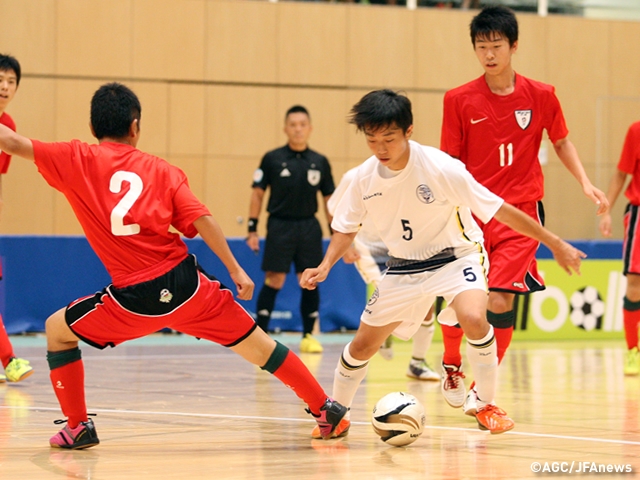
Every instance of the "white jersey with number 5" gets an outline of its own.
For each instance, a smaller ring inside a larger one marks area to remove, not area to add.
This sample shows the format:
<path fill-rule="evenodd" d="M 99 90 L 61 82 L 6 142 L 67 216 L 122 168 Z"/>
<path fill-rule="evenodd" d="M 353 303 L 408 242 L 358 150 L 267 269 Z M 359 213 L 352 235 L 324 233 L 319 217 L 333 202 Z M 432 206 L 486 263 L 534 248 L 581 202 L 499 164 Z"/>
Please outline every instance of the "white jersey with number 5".
<path fill-rule="evenodd" d="M 478 252 L 483 240 L 481 231 L 472 217 L 471 211 L 483 222 L 488 222 L 502 205 L 503 200 L 475 181 L 461 162 L 439 150 L 410 141 L 410 156 L 407 166 L 396 176 L 373 156 L 358 167 L 356 177 L 336 208 L 332 224 L 334 230 L 344 233 L 357 232 L 365 216 L 374 223 L 391 256 L 398 259 L 421 261 L 447 253 L 459 258 L 473 252 Z"/>

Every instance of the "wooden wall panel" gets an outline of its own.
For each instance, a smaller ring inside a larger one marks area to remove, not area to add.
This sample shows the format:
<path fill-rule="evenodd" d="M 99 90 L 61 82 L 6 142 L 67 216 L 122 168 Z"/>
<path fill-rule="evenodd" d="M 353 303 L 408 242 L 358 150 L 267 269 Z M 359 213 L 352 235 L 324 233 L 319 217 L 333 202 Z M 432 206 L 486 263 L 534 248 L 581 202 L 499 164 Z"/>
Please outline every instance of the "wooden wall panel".
<path fill-rule="evenodd" d="M 347 77 L 347 29 L 347 9 L 327 4 L 284 3 L 280 4 L 278 22 L 287 28 L 278 28 L 278 82 L 286 84 L 335 85 L 345 85 Z"/>
<path fill-rule="evenodd" d="M 155 82 L 127 82 L 127 84 L 136 94 L 141 102 L 142 112 L 140 125 L 141 129 L 141 135 L 138 147 L 142 150 L 164 158 L 168 155 L 171 132 L 169 125 L 171 117 L 169 112 L 170 84 Z"/>
<path fill-rule="evenodd" d="M 266 151 L 275 148 L 280 141 L 280 132 L 283 125 L 284 112 L 277 111 L 277 89 L 272 87 L 211 86 L 206 88 L 206 112 L 207 116 L 206 131 L 206 151 L 208 155 L 241 156 L 253 156 L 257 164 Z"/>
<path fill-rule="evenodd" d="M 245 237 L 247 231 L 246 220 L 248 216 L 253 173 L 259 165 L 259 159 L 252 156 L 229 157 L 219 156 L 211 156 L 206 159 L 205 178 L 205 196 L 201 198 L 221 225 L 226 236 Z M 266 233 L 266 216 L 262 214 L 258 229 L 261 236 Z M 263 204 L 263 213 L 267 203 L 266 195 Z M 239 217 L 242 223 L 237 222 Z"/>
<path fill-rule="evenodd" d="M 57 23 L 56 27 L 57 51 L 57 73 L 63 75 L 84 75 L 94 77 L 127 77 L 131 75 L 131 0 L 59 0 L 57 4 Z"/>
<path fill-rule="evenodd" d="M 207 2 L 207 18 L 205 40 L 206 55 L 205 76 L 206 80 L 266 83 L 275 83 L 277 78 L 277 17 L 278 5 L 268 2 L 231 1 Z"/>
<path fill-rule="evenodd" d="M 608 66 L 603 67 L 610 69 L 610 85 L 611 89 L 610 94 L 616 96 L 632 96 L 636 97 L 640 96 L 640 55 L 637 54 L 637 48 L 640 43 L 640 22 L 612 22 L 608 23 L 611 38 L 609 62 Z M 640 111 L 638 116 L 640 119 Z"/>
<path fill-rule="evenodd" d="M 383 6 L 372 6 L 365 8 L 353 5 L 349 10 L 347 29 L 348 43 L 348 85 L 367 88 L 371 87 L 375 88 L 386 87 L 397 89 L 404 88 L 411 88 L 415 86 L 415 59 L 416 39 L 413 12 L 403 8 L 390 8 Z"/>
<path fill-rule="evenodd" d="M 171 84 L 169 88 L 169 153 L 173 155 L 203 155 L 205 151 L 205 91 L 206 87 L 200 84 L 193 85 L 185 84 Z"/>
<path fill-rule="evenodd" d="M 132 72 L 135 77 L 165 79 L 204 80 L 205 4 L 204 0 L 173 0 L 169 2 L 159 2 L 155 0 L 133 0 L 133 63 Z"/>
<path fill-rule="evenodd" d="M 557 66 L 547 63 L 548 48 L 559 48 L 555 45 L 551 46 L 547 44 L 546 40 L 547 34 L 548 17 L 541 17 L 535 14 L 524 14 L 518 14 L 519 32 L 518 49 L 516 53 L 512 58 L 514 68 L 518 73 L 542 82 L 548 83 L 548 69 Z"/>
<path fill-rule="evenodd" d="M 422 144 L 439 148 L 440 144 L 440 137 L 442 125 L 442 105 L 444 94 L 438 93 L 417 93 L 410 96 L 414 118 L 414 127 L 412 139 Z"/>
<path fill-rule="evenodd" d="M 472 80 L 482 74 L 482 69 L 474 53 L 469 33 L 469 26 L 473 13 L 461 11 L 454 12 L 436 9 L 421 9 L 416 12 L 416 46 L 416 87 L 440 90 L 447 90 Z"/>
<path fill-rule="evenodd" d="M 61 141 L 68 141 L 74 139 L 78 139 L 90 143 L 97 142 L 91 133 L 90 126 L 90 104 L 92 96 L 95 92 L 104 82 L 97 80 L 63 80 L 61 79 L 56 81 L 56 103 L 57 107 L 54 115 L 56 140 Z"/>
<path fill-rule="evenodd" d="M 569 137 L 576 146 L 584 166 L 595 166 L 596 139 L 594 134 L 596 113 L 596 98 L 608 94 L 609 73 L 606 68 L 597 67 L 607 65 L 610 49 L 607 23 L 603 22 L 570 17 L 549 17 L 548 28 L 548 53 L 547 57 L 549 77 L 549 83 L 554 85 L 564 111 L 570 133 Z M 579 71 L 584 73 L 582 79 L 577 76 Z"/>
<path fill-rule="evenodd" d="M 50 74 L 55 73 L 56 63 L 56 22 L 57 12 L 55 0 L 32 0 L 28 1 L 0 0 L 0 9 L 4 21 L 3 26 L 0 30 L 0 51 L 5 54 L 10 54 L 14 56 L 20 61 L 23 74 L 27 73 Z"/>

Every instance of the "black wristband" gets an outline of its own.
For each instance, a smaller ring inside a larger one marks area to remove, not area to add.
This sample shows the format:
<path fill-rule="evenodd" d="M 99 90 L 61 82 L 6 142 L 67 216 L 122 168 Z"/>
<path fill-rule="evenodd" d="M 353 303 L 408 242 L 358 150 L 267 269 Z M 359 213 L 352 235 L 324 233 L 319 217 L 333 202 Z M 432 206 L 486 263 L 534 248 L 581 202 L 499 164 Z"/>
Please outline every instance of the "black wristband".
<path fill-rule="evenodd" d="M 250 233 L 257 232 L 258 218 L 249 218 L 248 223 L 248 232 Z"/>

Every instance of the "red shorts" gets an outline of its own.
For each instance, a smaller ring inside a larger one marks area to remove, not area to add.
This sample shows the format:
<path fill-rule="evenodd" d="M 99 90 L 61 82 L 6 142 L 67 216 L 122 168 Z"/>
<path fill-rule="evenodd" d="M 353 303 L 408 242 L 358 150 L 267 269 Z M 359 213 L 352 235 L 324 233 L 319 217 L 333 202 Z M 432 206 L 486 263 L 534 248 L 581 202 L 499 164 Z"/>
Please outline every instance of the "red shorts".
<path fill-rule="evenodd" d="M 623 254 L 623 275 L 630 273 L 635 274 L 640 274 L 640 235 L 638 235 L 639 220 L 639 211 L 640 207 L 636 205 L 628 204 L 626 208 L 623 221 L 624 227 Z"/>
<path fill-rule="evenodd" d="M 248 312 L 234 300 L 232 292 L 225 288 L 217 279 L 208 275 L 195 264 L 195 257 L 190 256 L 167 274 L 151 281 L 119 289 L 109 286 L 94 295 L 79 299 L 68 305 L 65 315 L 67 324 L 80 339 L 97 348 L 113 347 L 128 340 L 139 338 L 167 327 L 195 337 L 209 340 L 227 347 L 235 345 L 250 335 L 257 326 Z"/>
<path fill-rule="evenodd" d="M 496 220 L 493 220 L 484 225 L 479 222 L 484 234 L 484 245 L 488 254 L 490 267 L 488 276 L 489 290 L 516 293 L 525 293 L 544 290 L 544 282 L 537 269 L 537 264 L 535 256 L 539 245 L 538 241 L 522 235 Z M 544 214 L 542 203 L 533 201 L 514 205 L 542 225 L 544 221 Z"/>

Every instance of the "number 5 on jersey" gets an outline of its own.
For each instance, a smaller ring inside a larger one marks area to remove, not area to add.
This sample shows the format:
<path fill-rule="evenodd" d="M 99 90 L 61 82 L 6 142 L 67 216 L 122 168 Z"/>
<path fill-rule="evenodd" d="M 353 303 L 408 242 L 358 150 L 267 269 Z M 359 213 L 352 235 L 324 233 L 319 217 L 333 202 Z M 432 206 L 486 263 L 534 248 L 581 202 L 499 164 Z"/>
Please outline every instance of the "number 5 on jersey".
<path fill-rule="evenodd" d="M 129 183 L 129 190 L 116 205 L 112 211 L 110 217 L 112 234 L 116 236 L 125 236 L 138 234 L 140 231 L 140 226 L 136 223 L 124 225 L 124 218 L 141 194 L 143 189 L 143 183 L 141 178 L 136 174 L 132 172 L 122 171 L 118 171 L 111 176 L 109 188 L 112 193 L 121 193 L 123 181 Z"/>

